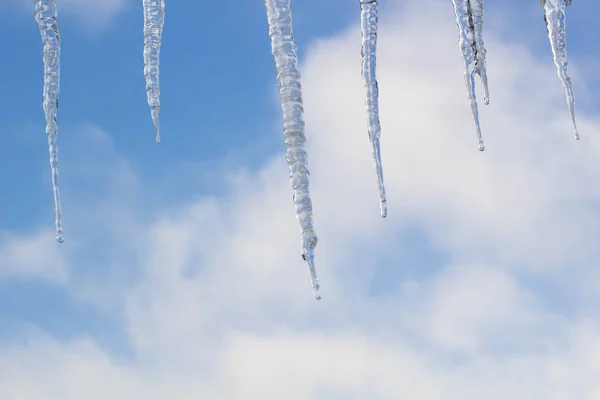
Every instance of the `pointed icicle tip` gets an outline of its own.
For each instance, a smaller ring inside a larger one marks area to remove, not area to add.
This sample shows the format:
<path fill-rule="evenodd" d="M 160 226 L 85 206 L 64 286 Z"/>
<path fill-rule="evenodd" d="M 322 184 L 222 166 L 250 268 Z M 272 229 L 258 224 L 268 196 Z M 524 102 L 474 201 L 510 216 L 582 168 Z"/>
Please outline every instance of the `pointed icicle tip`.
<path fill-rule="evenodd" d="M 382 200 L 380 203 L 381 216 L 382 218 L 386 218 L 387 216 L 387 202 L 386 200 Z"/>
<path fill-rule="evenodd" d="M 64 238 L 62 232 L 58 233 L 57 233 L 56 237 L 56 241 L 61 244 L 64 243 Z"/>
<path fill-rule="evenodd" d="M 309 267 L 309 271 L 313 296 L 315 300 L 321 300 L 321 296 L 319 292 L 320 288 L 319 282 L 316 273 L 314 258 L 314 247 L 315 243 L 311 246 L 307 246 L 303 251 L 301 255 L 304 261 L 306 261 Z"/>

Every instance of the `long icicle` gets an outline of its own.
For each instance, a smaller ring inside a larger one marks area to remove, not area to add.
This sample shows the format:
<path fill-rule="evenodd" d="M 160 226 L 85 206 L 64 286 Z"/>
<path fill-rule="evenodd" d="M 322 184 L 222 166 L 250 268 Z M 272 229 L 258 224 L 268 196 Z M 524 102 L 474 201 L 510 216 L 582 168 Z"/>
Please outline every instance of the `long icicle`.
<path fill-rule="evenodd" d="M 296 47 L 293 36 L 290 0 L 265 0 L 265 4 L 269 27 L 273 55 L 275 61 L 283 114 L 283 126 L 286 151 L 286 158 L 290 173 L 290 182 L 292 186 L 297 219 L 301 228 L 301 237 L 302 257 L 308 263 L 313 295 L 316 300 L 320 300 L 319 285 L 314 262 L 314 249 L 318 241 L 313 226 L 312 203 L 309 191 L 309 172 L 307 160 L 307 154 L 304 148 L 305 140 L 305 125 L 303 117 L 303 109 L 302 90 L 297 61 Z"/>
<path fill-rule="evenodd" d="M 165 4 L 164 0 L 143 0 L 144 16 L 144 74 L 146 82 L 147 100 L 151 110 L 151 115 L 156 131 L 156 141 L 160 142 L 159 120 L 160 106 L 160 98 L 159 75 L 160 52 L 165 13 Z"/>
<path fill-rule="evenodd" d="M 380 205 L 381 217 L 385 218 L 387 215 L 387 203 L 384 182 L 381 158 L 380 141 L 381 130 L 379 114 L 379 95 L 378 84 L 376 74 L 376 60 L 378 25 L 378 0 L 360 0 L 361 12 L 362 54 L 362 73 L 367 93 L 365 102 L 367 114 L 367 121 L 369 138 L 372 145 L 372 152 L 375 163 L 380 197 Z"/>
<path fill-rule="evenodd" d="M 60 38 L 57 21 L 56 0 L 34 0 L 34 15 L 39 27 L 42 39 L 43 49 L 44 73 L 43 104 L 46 122 L 46 131 L 48 138 L 51 171 L 55 210 L 56 239 L 59 243 L 63 243 L 62 215 L 59 186 L 58 159 L 58 148 L 57 143 L 58 135 L 57 112 L 59 105 L 60 79 Z"/>
<path fill-rule="evenodd" d="M 471 5 L 469 0 L 453 0 L 456 19 L 459 29 L 459 45 L 464 63 L 465 69 L 464 75 L 468 99 L 475 123 L 478 142 L 478 148 L 481 152 L 485 149 L 480 125 L 478 108 L 475 91 L 475 83 L 474 76 L 478 70 L 477 65 L 476 50 L 473 21 L 471 10 Z"/>
<path fill-rule="evenodd" d="M 571 80 L 567 72 L 567 68 L 568 62 L 566 48 L 566 16 L 565 7 L 571 4 L 571 0 L 541 0 L 541 3 L 544 8 L 544 18 L 546 22 L 547 31 L 552 49 L 554 62 L 557 68 L 559 77 L 564 85 L 567 102 L 574 130 L 574 136 L 578 141 L 580 138 L 576 124 L 574 106 L 574 100 Z"/>

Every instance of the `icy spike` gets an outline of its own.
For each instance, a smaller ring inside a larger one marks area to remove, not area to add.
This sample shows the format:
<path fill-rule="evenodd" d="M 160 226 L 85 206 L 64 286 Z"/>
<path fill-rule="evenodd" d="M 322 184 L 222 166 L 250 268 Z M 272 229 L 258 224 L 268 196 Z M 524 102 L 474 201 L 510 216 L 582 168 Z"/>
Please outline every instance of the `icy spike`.
<path fill-rule="evenodd" d="M 483 57 L 479 63 L 477 56 L 477 46 L 475 35 L 475 31 L 472 8 L 470 0 L 453 0 L 456 19 L 459 29 L 459 45 L 464 63 L 464 75 L 468 98 L 475 124 L 478 142 L 478 149 L 483 152 L 484 146 L 479 119 L 478 107 L 476 99 L 474 74 L 480 74 L 483 80 L 485 73 L 485 61 Z M 481 42 L 482 52 L 482 56 L 484 56 L 483 41 Z M 484 86 L 487 87 L 487 76 L 484 81 Z M 482 17 L 475 17 L 476 20 Z"/>
<path fill-rule="evenodd" d="M 475 71 L 481 78 L 484 89 L 484 102 L 487 106 L 490 102 L 486 67 L 486 51 L 483 38 L 483 28 L 484 0 L 470 0 L 470 4 L 471 24 L 473 28 L 476 65 Z"/>
<path fill-rule="evenodd" d="M 546 24 L 548 36 L 551 44 L 553 55 L 553 59 L 558 71 L 558 75 L 562 82 L 564 87 L 568 106 L 573 126 L 575 139 L 580 139 L 576 124 L 574 106 L 574 100 L 571 80 L 567 72 L 567 67 L 568 63 L 566 47 L 566 16 L 565 7 L 571 4 L 571 0 L 540 0 L 544 10 L 544 17 Z"/>
<path fill-rule="evenodd" d="M 379 98 L 378 84 L 376 76 L 376 60 L 378 25 L 378 0 L 360 0 L 361 12 L 362 54 L 362 74 L 366 89 L 366 102 L 367 120 L 369 139 L 371 143 L 373 156 L 375 162 L 380 198 L 380 204 L 381 216 L 385 218 L 387 215 L 387 203 L 383 175 L 380 146 L 380 140 L 381 130 L 379 114 Z"/>
<path fill-rule="evenodd" d="M 305 140 L 305 126 L 303 114 L 302 87 L 297 62 L 296 47 L 293 36 L 290 0 L 265 0 L 265 4 L 269 28 L 273 56 L 275 61 L 283 115 L 283 130 L 286 149 L 286 155 L 290 176 L 290 182 L 293 188 L 296 216 L 301 228 L 301 243 L 303 259 L 308 263 L 315 300 L 321 299 L 318 290 L 319 286 L 314 265 L 314 249 L 318 241 L 313 226 L 312 202 L 309 191 L 309 172 L 306 152 L 304 148 Z"/>
<path fill-rule="evenodd" d="M 59 186 L 57 137 L 58 135 L 57 112 L 59 104 L 60 82 L 60 38 L 57 21 L 56 0 L 34 0 L 34 16 L 38 24 L 42 39 L 43 49 L 44 75 L 43 101 L 46 123 L 46 132 L 48 139 L 55 211 L 56 239 L 59 243 L 63 243 L 62 214 Z"/>
<path fill-rule="evenodd" d="M 159 122 L 160 102 L 159 72 L 160 52 L 165 13 L 165 4 L 164 0 L 143 0 L 144 16 L 144 74 L 146 82 L 147 100 L 151 110 L 151 115 L 156 131 L 156 141 L 160 142 Z"/>

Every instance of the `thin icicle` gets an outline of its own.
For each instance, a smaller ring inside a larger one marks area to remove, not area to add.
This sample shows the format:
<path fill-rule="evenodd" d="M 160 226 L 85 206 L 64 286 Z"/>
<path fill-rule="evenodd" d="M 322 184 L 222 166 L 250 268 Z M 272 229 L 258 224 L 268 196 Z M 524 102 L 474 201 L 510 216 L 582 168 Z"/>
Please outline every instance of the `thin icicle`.
<path fill-rule="evenodd" d="M 483 38 L 483 28 L 484 0 L 470 0 L 470 9 L 471 13 L 475 47 L 476 69 L 477 74 L 480 76 L 484 89 L 484 102 L 487 106 L 490 102 L 486 67 L 486 51 Z"/>
<path fill-rule="evenodd" d="M 576 125 L 574 106 L 574 100 L 571 80 L 567 73 L 567 68 L 568 62 L 566 48 L 566 18 L 565 7 L 571 4 L 571 0 L 541 0 L 541 3 L 544 8 L 544 12 L 548 36 L 551 44 L 554 62 L 557 68 L 559 76 L 564 86 L 569 110 L 573 125 L 575 139 L 579 140 L 580 138 Z"/>
<path fill-rule="evenodd" d="M 286 158 L 290 173 L 290 181 L 293 189 L 296 214 L 301 228 L 301 237 L 302 257 L 308 264 L 314 298 L 320 301 L 319 286 L 314 263 L 314 249 L 318 241 L 313 226 L 312 203 L 309 191 L 309 172 L 307 160 L 307 154 L 304 148 L 305 140 L 305 125 L 303 117 L 302 87 L 297 62 L 296 46 L 293 37 L 290 0 L 265 0 L 266 9 L 273 54 L 275 61 L 283 114 L 283 126 L 286 149 Z"/>
<path fill-rule="evenodd" d="M 34 15 L 39 27 L 42 39 L 43 49 L 44 73 L 43 106 L 46 122 L 46 131 L 48 138 L 50 161 L 55 209 L 56 239 L 59 243 L 63 243 L 62 214 L 59 188 L 58 159 L 58 150 L 57 143 L 58 135 L 57 112 L 59 104 L 60 80 L 60 37 L 58 29 L 56 4 L 55 0 L 34 0 Z"/>
<path fill-rule="evenodd" d="M 151 108 L 151 114 L 154 125 L 156 129 L 156 141 L 160 143 L 159 119 L 160 105 L 159 68 L 161 41 L 165 15 L 165 4 L 164 0 L 143 0 L 144 16 L 144 71 L 148 103 Z"/>
<path fill-rule="evenodd" d="M 373 148 L 372 151 L 376 166 L 376 170 L 380 197 L 380 204 L 381 216 L 385 218 L 387 215 L 387 205 L 381 160 L 380 141 L 381 129 L 379 115 L 379 96 L 378 85 L 376 75 L 376 62 L 378 19 L 378 0 L 360 0 L 361 12 L 362 56 L 362 73 L 367 93 L 366 100 L 367 119 L 369 138 Z"/>
<path fill-rule="evenodd" d="M 469 0 L 453 0 L 456 19 L 459 29 L 459 43 L 465 67 L 465 71 L 464 75 L 468 98 L 476 127 L 478 142 L 478 147 L 480 151 L 484 151 L 484 146 L 479 119 L 478 107 L 476 99 L 474 75 L 479 72 L 476 54 L 476 47 L 472 12 Z"/>

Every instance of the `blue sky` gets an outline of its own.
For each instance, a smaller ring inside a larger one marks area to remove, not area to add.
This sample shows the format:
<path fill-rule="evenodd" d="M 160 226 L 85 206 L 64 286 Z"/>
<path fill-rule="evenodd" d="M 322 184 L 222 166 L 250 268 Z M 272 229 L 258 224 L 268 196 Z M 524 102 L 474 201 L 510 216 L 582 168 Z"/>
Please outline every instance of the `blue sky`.
<path fill-rule="evenodd" d="M 294 28 L 301 60 L 316 229 L 320 239 L 316 252 L 324 299 L 312 301 L 306 267 L 302 261 L 284 155 L 275 75 L 263 2 L 168 2 L 161 58 L 161 144 L 156 144 L 144 90 L 141 2 L 129 0 L 58 2 L 62 48 L 61 107 L 59 111 L 59 159 L 66 243 L 54 243 L 52 194 L 41 99 L 42 83 L 41 42 L 30 3 L 14 0 L 0 4 L 0 49 L 6 61 L 0 64 L 0 127 L 3 137 L 3 194 L 0 198 L 0 398 L 9 400 L 105 398 L 314 399 L 538 399 L 594 399 L 600 392 L 596 356 L 600 353 L 597 305 L 599 191 L 594 184 L 600 176 L 599 74 L 600 58 L 594 39 L 600 32 L 594 21 L 600 6 L 591 0 L 576 0 L 569 9 L 568 48 L 582 141 L 573 141 L 560 80 L 556 77 L 538 0 L 489 2 L 485 18 L 492 105 L 480 109 L 487 152 L 479 154 L 463 85 L 456 30 L 450 0 L 382 2 L 379 58 L 383 158 L 391 217 L 381 220 L 364 113 L 364 91 L 360 77 L 359 7 L 343 1 L 294 1 Z"/>

